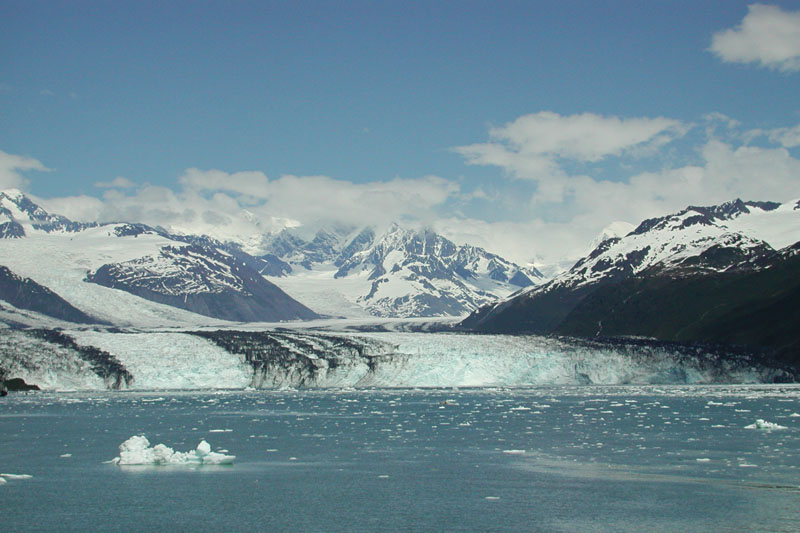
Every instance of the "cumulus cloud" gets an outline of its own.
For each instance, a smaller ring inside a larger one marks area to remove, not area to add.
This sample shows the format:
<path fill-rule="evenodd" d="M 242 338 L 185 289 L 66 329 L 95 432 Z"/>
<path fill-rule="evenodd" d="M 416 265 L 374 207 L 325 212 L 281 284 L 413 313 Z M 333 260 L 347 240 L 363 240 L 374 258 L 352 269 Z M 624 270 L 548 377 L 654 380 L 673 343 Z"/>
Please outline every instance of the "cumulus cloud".
<path fill-rule="evenodd" d="M 655 154 L 660 147 L 684 135 L 690 127 L 677 120 L 666 118 L 624 118 L 587 113 L 565 116 L 548 111 L 523 116 L 501 127 L 494 127 L 489 130 L 490 142 L 457 147 L 453 149 L 465 158 L 467 164 L 501 167 L 509 177 L 537 182 L 536 203 L 564 203 L 572 190 L 586 180 L 569 174 L 565 168 L 568 163 L 593 164 L 611 157 L 639 158 Z"/>
<path fill-rule="evenodd" d="M 624 135 L 616 135 L 616 141 L 597 141 L 575 134 L 570 139 L 586 140 L 584 146 L 563 148 L 566 135 L 557 127 L 553 139 L 541 139 L 535 126 L 531 135 L 528 128 L 506 128 L 490 130 L 491 143 L 459 148 L 467 163 L 500 167 L 510 178 L 531 180 L 536 184 L 530 195 L 527 220 L 490 222 L 478 221 L 441 223 L 442 230 L 455 239 L 469 242 L 469 231 L 475 241 L 518 261 L 552 262 L 564 257 L 576 258 L 586 253 L 588 244 L 612 221 L 622 221 L 637 224 L 644 219 L 677 211 L 691 205 L 712 205 L 735 199 L 789 201 L 800 188 L 800 162 L 785 148 L 796 146 L 798 131 L 795 127 L 760 132 L 783 147 L 759 147 L 746 145 L 748 135 L 737 130 L 740 125 L 735 119 L 719 114 L 710 114 L 703 118 L 706 123 L 705 138 L 693 152 L 685 153 L 683 164 L 663 165 L 659 170 L 626 174 L 622 172 L 613 180 L 597 178 L 589 164 L 586 172 L 571 175 L 567 170 L 570 162 L 590 160 L 620 154 L 623 163 L 632 158 L 631 147 L 663 142 L 657 138 L 681 135 L 685 127 L 680 122 L 663 119 L 651 123 L 646 119 Z M 590 122 L 607 127 L 606 135 L 614 135 L 614 126 L 624 128 L 625 120 L 607 121 L 592 115 Z M 580 131 L 574 124 L 584 122 L 580 119 L 557 125 L 569 130 Z M 727 130 L 724 141 L 715 135 L 716 125 L 722 125 Z M 512 125 L 526 124 L 517 120 Z"/>
<path fill-rule="evenodd" d="M 792 148 L 800 146 L 800 123 L 799 125 L 789 128 L 779 128 L 770 131 L 768 135 L 770 140 L 787 148 Z"/>
<path fill-rule="evenodd" d="M 565 116 L 547 112 L 525 116 L 488 132 L 489 142 L 456 148 L 467 163 L 497 167 L 505 177 L 472 184 L 430 176 L 358 183 L 321 176 L 284 175 L 272 180 L 260 171 L 231 172 L 190 168 L 177 177 L 177 188 L 134 183 L 121 177 L 96 184 L 105 189 L 101 198 L 81 196 L 41 201 L 43 207 L 77 220 L 145 222 L 183 232 L 242 241 L 250 251 L 258 251 L 264 235 L 288 227 L 297 227 L 305 238 L 327 224 L 372 225 L 380 228 L 396 221 L 408 226 L 430 226 L 457 242 L 475 244 L 520 263 L 551 264 L 580 257 L 599 233 L 614 220 L 637 224 L 644 219 L 677 211 L 689 205 L 711 205 L 734 199 L 790 201 L 800 189 L 800 161 L 789 150 L 799 145 L 800 127 L 745 131 L 735 119 L 715 113 L 701 118 L 690 139 L 700 141 L 693 149 L 681 152 L 682 160 L 655 158 L 647 166 L 627 165 L 649 150 L 657 150 L 684 134 L 689 126 L 668 118 L 627 119 L 589 114 Z M 0 152 L 0 187 L 23 186 L 23 171 L 48 169 L 37 160 Z M 614 157 L 620 168 L 614 179 L 602 179 L 595 168 Z M 768 146 L 750 146 L 754 135 L 776 143 Z"/>
<path fill-rule="evenodd" d="M 9 154 L 0 149 L 0 189 L 11 188 L 24 188 L 28 182 L 22 173 L 28 171 L 51 171 L 36 159 L 24 156 Z"/>
<path fill-rule="evenodd" d="M 202 170 L 195 168 L 190 168 L 185 171 L 184 175 L 180 177 L 179 181 L 184 188 L 195 191 L 223 191 L 260 198 L 266 198 L 269 181 L 266 175 L 259 171 L 245 171 L 230 173 L 215 169 L 209 170 Z"/>
<path fill-rule="evenodd" d="M 565 116 L 548 111 L 525 115 L 503 126 L 491 128 L 489 132 L 490 142 L 456 147 L 452 149 L 463 156 L 468 164 L 498 166 L 504 169 L 510 177 L 538 181 L 541 195 L 551 201 L 558 201 L 563 198 L 564 186 L 563 180 L 569 176 L 563 168 L 564 162 L 595 163 L 607 158 L 624 156 L 637 157 L 654 153 L 658 148 L 685 134 L 688 127 L 679 121 L 667 118 L 624 118 L 587 113 Z"/>
<path fill-rule="evenodd" d="M 417 225 L 429 224 L 436 219 L 438 209 L 447 202 L 458 198 L 460 188 L 457 184 L 436 176 L 405 178 L 359 184 L 323 176 L 302 176 L 286 175 L 270 181 L 262 172 L 233 172 L 189 168 L 177 179 L 182 188 L 176 191 L 166 187 L 144 185 L 132 190 L 109 188 L 100 200 L 90 201 L 83 197 L 63 198 L 48 202 L 55 211 L 79 220 L 143 222 L 154 226 L 158 225 L 182 232 L 208 235 L 222 240 L 235 239 L 251 242 L 255 249 L 264 235 L 288 227 L 306 228 L 309 233 L 328 223 L 385 226 L 394 221 Z"/>
<path fill-rule="evenodd" d="M 710 50 L 725 62 L 740 63 L 756 63 L 763 67 L 786 72 L 800 71 L 800 11 L 785 11 L 778 6 L 754 4 L 748 7 L 748 12 L 739 26 L 718 32 L 713 35 Z"/>
<path fill-rule="evenodd" d="M 622 221 L 637 225 L 644 219 L 676 212 L 690 205 L 713 205 L 739 198 L 746 200 L 788 201 L 796 198 L 800 189 L 800 159 L 796 159 L 784 148 L 767 148 L 733 144 L 710 138 L 699 149 L 700 163 L 636 174 L 623 181 L 596 180 L 588 176 L 571 176 L 564 184 L 564 200 L 547 206 L 540 195 L 534 193 L 526 220 L 491 222 L 477 218 L 448 217 L 437 221 L 435 228 L 456 242 L 475 244 L 522 264 L 567 268 L 578 258 L 588 253 L 590 244 L 611 222 Z"/>
<path fill-rule="evenodd" d="M 110 181 L 102 181 L 94 183 L 94 186 L 98 188 L 131 188 L 136 187 L 136 183 L 122 176 L 119 176 L 114 179 Z"/>

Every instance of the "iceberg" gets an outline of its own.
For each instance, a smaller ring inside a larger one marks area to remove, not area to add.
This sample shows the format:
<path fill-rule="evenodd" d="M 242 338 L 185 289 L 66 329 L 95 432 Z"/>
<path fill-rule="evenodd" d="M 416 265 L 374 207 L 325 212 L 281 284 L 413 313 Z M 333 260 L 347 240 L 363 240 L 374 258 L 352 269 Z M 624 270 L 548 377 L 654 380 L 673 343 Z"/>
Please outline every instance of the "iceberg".
<path fill-rule="evenodd" d="M 18 480 L 29 479 L 33 477 L 33 476 L 26 474 L 18 474 L 0 473 L 0 485 L 7 483 L 7 480 Z"/>
<path fill-rule="evenodd" d="M 786 426 L 782 426 L 776 423 L 769 422 L 762 419 L 757 419 L 755 423 L 745 426 L 745 429 L 777 430 L 786 429 L 788 428 Z"/>
<path fill-rule="evenodd" d="M 210 444 L 203 439 L 195 449 L 188 452 L 177 452 L 163 444 L 158 444 L 152 447 L 145 435 L 137 435 L 128 439 L 119 446 L 120 455 L 109 462 L 112 464 L 123 465 L 217 465 L 232 464 L 236 457 L 220 453 L 212 452 Z"/>

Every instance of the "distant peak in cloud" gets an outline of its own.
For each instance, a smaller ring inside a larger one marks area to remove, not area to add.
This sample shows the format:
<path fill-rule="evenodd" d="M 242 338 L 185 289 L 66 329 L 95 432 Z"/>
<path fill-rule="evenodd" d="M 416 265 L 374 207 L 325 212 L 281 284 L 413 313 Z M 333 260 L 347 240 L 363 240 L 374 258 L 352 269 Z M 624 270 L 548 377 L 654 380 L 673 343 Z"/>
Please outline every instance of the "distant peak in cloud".
<path fill-rule="evenodd" d="M 785 11 L 778 6 L 758 4 L 748 6 L 748 12 L 739 26 L 715 33 L 709 50 L 725 62 L 738 63 L 757 63 L 761 66 L 785 72 L 800 72 L 800 11 Z"/>

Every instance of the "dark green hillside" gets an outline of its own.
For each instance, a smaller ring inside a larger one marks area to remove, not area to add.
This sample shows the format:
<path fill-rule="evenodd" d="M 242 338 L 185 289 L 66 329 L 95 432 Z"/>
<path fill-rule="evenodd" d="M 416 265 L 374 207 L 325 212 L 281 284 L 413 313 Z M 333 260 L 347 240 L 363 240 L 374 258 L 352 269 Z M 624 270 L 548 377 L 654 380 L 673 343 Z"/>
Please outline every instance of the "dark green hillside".
<path fill-rule="evenodd" d="M 696 275 L 683 278 L 660 276 L 631 278 L 617 284 L 600 287 L 582 301 L 552 332 L 583 337 L 632 335 L 652 337 L 663 340 L 717 342 L 740 345 L 772 351 L 785 362 L 800 366 L 800 255 L 789 259 L 775 261 L 770 268 L 753 271 Z"/>

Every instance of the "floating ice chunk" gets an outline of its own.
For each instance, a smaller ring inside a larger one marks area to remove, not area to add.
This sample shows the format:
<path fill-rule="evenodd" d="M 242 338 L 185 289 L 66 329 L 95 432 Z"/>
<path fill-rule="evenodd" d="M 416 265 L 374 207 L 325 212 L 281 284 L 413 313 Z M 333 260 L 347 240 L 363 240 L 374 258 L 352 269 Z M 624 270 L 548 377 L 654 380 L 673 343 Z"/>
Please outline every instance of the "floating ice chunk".
<path fill-rule="evenodd" d="M 211 453 L 211 448 L 208 442 L 203 439 L 198 445 L 195 451 L 196 455 L 200 457 L 205 457 Z"/>
<path fill-rule="evenodd" d="M 18 474 L 0 473 L 0 477 L 3 481 L 8 480 L 18 480 L 29 479 L 33 477 L 32 475 L 22 474 Z"/>
<path fill-rule="evenodd" d="M 762 419 L 757 419 L 755 423 L 745 426 L 746 429 L 776 430 L 788 429 L 786 426 L 782 426 L 776 423 L 769 422 Z"/>
<path fill-rule="evenodd" d="M 236 456 L 230 456 L 219 453 L 212 452 L 211 447 L 205 440 L 201 440 L 196 449 L 188 452 L 177 452 L 163 444 L 158 444 L 152 447 L 145 435 L 131 437 L 119 446 L 120 455 L 109 463 L 120 465 L 167 465 L 232 464 Z"/>

